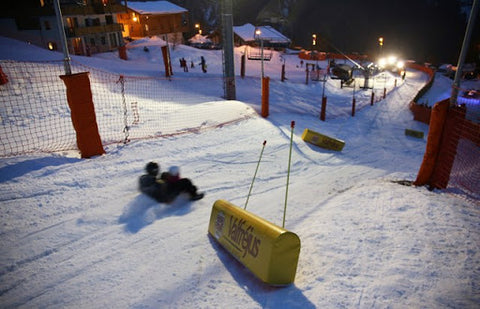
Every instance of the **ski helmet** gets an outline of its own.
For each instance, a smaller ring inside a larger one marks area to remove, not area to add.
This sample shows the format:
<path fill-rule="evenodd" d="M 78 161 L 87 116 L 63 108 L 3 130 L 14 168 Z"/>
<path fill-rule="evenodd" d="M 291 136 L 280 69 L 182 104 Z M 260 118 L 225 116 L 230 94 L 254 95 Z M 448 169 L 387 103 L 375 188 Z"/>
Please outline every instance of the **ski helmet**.
<path fill-rule="evenodd" d="M 152 161 L 147 164 L 145 168 L 147 173 L 148 174 L 153 176 L 157 176 L 159 171 L 159 165 L 155 162 Z"/>
<path fill-rule="evenodd" d="M 171 174 L 173 176 L 179 176 L 179 167 L 177 166 L 171 166 L 169 169 L 169 174 Z"/>

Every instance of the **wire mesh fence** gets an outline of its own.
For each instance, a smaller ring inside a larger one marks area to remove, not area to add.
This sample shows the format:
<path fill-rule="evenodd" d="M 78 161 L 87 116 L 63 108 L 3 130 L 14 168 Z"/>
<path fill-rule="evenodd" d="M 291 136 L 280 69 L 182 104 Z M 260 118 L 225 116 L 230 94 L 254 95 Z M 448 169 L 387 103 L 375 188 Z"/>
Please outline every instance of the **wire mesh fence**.
<path fill-rule="evenodd" d="M 72 63 L 72 73 L 89 72 L 90 81 L 97 122 L 103 145 L 126 142 L 133 139 L 140 139 L 180 134 L 219 126 L 247 118 L 256 114 L 254 110 L 242 104 L 228 101 L 228 109 L 214 102 L 223 100 L 223 81 L 221 77 L 184 78 L 180 79 L 126 76 L 103 71 L 76 63 Z M 8 81 L 0 85 L 0 156 L 11 156 L 35 152 L 52 152 L 76 149 L 76 135 L 73 127 L 67 102 L 65 85 L 59 77 L 64 74 L 63 61 L 32 62 L 0 61 L 0 67 Z M 465 101 L 466 108 L 453 129 L 444 133 L 456 137 L 442 152 L 451 153 L 454 157 L 453 164 L 447 168 L 448 187 L 466 191 L 476 199 L 480 199 L 480 124 L 480 104 Z"/>
<path fill-rule="evenodd" d="M 103 71 L 76 63 L 72 63 L 72 73 L 89 72 L 89 76 L 99 132 L 104 145 L 138 139 L 172 135 L 209 128 L 249 117 L 255 113 L 253 109 L 249 109 L 229 101 L 229 109 L 211 103 L 223 100 L 223 80 L 219 77 L 185 78 L 180 79 L 126 76 Z M 76 149 L 76 138 L 71 119 L 66 97 L 66 88 L 59 76 L 64 74 L 63 62 L 30 62 L 0 61 L 0 66 L 7 77 L 9 81 L 0 87 L 0 132 L 2 139 L 0 147 L 0 156 L 9 156 L 34 152 L 50 152 Z"/>
<path fill-rule="evenodd" d="M 0 151 L 0 156 L 8 156 L 32 152 L 43 152 L 59 150 L 72 149 L 76 147 L 75 133 L 69 116 L 70 112 L 66 101 L 65 86 L 58 76 L 62 74 L 64 69 L 62 62 L 50 62 L 46 63 L 1 61 L 0 64 L 9 81 L 0 87 L 0 133 L 1 138 Z"/>

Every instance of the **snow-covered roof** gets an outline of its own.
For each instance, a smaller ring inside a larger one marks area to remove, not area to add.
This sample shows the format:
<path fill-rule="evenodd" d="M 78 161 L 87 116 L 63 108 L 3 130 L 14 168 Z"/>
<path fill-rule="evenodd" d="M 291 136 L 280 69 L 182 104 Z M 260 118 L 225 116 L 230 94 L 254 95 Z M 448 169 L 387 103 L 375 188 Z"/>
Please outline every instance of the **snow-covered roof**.
<path fill-rule="evenodd" d="M 233 27 L 234 29 L 234 33 L 244 40 L 245 42 L 254 41 L 257 39 L 255 35 L 255 30 L 260 28 L 261 33 L 259 37 L 263 39 L 272 43 L 291 43 L 290 39 L 285 36 L 274 28 L 270 26 L 260 26 L 256 27 L 248 22 L 242 26 L 237 26 Z"/>
<path fill-rule="evenodd" d="M 135 11 L 140 14 L 166 14 L 181 13 L 189 11 L 168 1 L 153 1 L 139 2 L 127 1 L 127 7 Z"/>
<path fill-rule="evenodd" d="M 196 35 L 189 39 L 188 41 L 191 43 L 201 43 L 199 44 L 207 43 L 211 43 L 212 41 L 205 36 L 198 34 L 196 34 Z"/>

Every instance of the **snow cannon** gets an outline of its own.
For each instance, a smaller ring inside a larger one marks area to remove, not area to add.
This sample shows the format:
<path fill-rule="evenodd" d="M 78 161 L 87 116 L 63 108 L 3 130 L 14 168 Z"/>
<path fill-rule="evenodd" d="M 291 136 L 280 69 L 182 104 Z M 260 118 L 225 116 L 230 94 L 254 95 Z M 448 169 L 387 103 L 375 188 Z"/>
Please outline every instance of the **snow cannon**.
<path fill-rule="evenodd" d="M 304 141 L 323 148 L 330 150 L 338 151 L 342 151 L 343 147 L 345 146 L 345 142 L 341 140 L 327 136 L 306 128 L 303 133 L 302 136 L 302 140 L 305 140 Z"/>
<path fill-rule="evenodd" d="M 300 250 L 300 239 L 296 234 L 278 226 L 259 217 L 224 200 L 218 200 L 213 204 L 208 231 L 210 235 L 235 258 L 246 267 L 260 280 L 270 285 L 279 286 L 289 285 L 294 282 Z"/>

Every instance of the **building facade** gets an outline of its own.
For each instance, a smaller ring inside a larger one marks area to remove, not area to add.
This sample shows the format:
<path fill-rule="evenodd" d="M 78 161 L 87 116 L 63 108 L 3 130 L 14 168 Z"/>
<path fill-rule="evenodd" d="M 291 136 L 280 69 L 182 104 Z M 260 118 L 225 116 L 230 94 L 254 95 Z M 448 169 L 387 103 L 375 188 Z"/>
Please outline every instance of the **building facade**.
<path fill-rule="evenodd" d="M 168 36 L 168 42 L 183 43 L 183 33 L 189 31 L 190 27 L 188 21 L 188 10 L 178 6 L 168 1 L 148 1 L 144 2 L 127 2 L 127 11 L 117 14 L 118 22 L 123 24 L 123 36 L 132 39 L 143 37 L 160 36 Z"/>
<path fill-rule="evenodd" d="M 112 51 L 123 45 L 122 26 L 117 20 L 117 13 L 126 11 L 120 0 L 60 0 L 60 4 L 69 52 L 76 55 L 88 55 L 100 52 Z M 61 41 L 59 36 L 58 25 L 52 0 L 22 0 L 21 3 L 3 3 L 0 18 L 0 35 L 28 42 L 52 50 L 61 49 Z"/>

